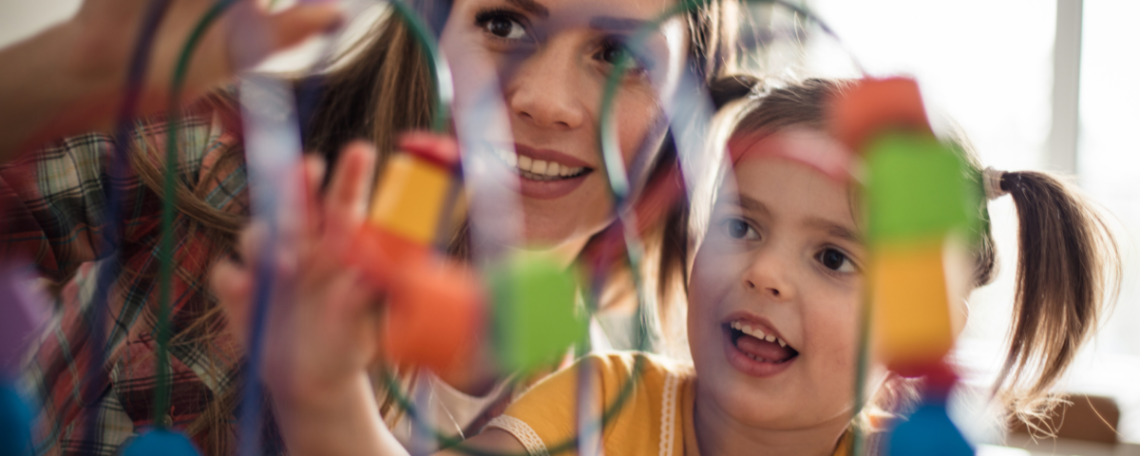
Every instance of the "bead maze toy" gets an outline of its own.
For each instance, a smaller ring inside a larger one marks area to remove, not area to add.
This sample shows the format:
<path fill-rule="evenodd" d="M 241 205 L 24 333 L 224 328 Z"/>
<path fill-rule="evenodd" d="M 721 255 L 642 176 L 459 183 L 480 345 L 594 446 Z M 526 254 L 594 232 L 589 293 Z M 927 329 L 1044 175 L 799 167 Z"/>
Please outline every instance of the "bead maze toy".
<path fill-rule="evenodd" d="M 955 235 L 968 237 L 977 232 L 977 209 L 981 203 L 980 189 L 969 180 L 961 155 L 935 138 L 927 121 L 917 84 L 913 79 L 893 78 L 889 79 L 864 79 L 831 105 L 831 127 L 834 135 L 863 157 L 867 171 L 863 198 L 868 216 L 868 238 L 872 257 L 870 271 L 870 325 L 877 356 L 892 370 L 907 377 L 925 377 L 921 406 L 891 433 L 888 445 L 890 455 L 973 455 L 973 449 L 946 414 L 946 400 L 957 377 L 944 360 L 956 337 L 950 319 L 953 291 L 948 285 L 947 275 L 965 273 L 944 268 L 948 237 Z"/>
<path fill-rule="evenodd" d="M 437 88 L 432 132 L 406 134 L 376 185 L 367 224 L 356 237 L 356 248 L 346 260 L 359 266 L 386 296 L 385 332 L 378 343 L 388 362 L 445 372 L 482 342 L 489 342 L 502 372 L 524 372 L 544 366 L 585 345 L 593 290 L 584 289 L 579 278 L 549 258 L 523 253 L 499 257 L 483 272 L 461 265 L 442 254 L 464 183 L 459 144 L 444 133 L 452 91 L 449 70 L 429 31 L 401 1 L 390 3 L 411 27 L 427 54 Z M 945 413 L 946 397 L 957 379 L 944 360 L 955 339 L 949 316 L 952 292 L 948 285 L 944 257 L 948 237 L 976 233 L 979 192 L 966 175 L 959 155 L 937 140 L 931 132 L 917 85 L 912 79 L 864 79 L 831 107 L 833 134 L 859 155 L 867 172 L 863 180 L 872 261 L 865 342 L 873 339 L 877 355 L 899 374 L 926 377 L 922 406 L 890 438 L 891 455 L 966 455 L 974 451 Z M 612 108 L 620 78 L 631 62 L 630 51 L 621 51 L 601 101 L 598 142 L 622 232 L 628 267 L 639 270 L 642 254 L 636 217 L 628 207 L 633 190 L 617 141 Z M 197 454 L 184 435 L 161 426 L 135 440 L 123 454 Z M 200 22 L 185 46 L 175 77 L 171 111 L 177 114 L 180 83 L 200 34 L 235 1 L 220 0 Z M 578 436 L 551 448 L 552 454 L 573 449 L 590 434 L 603 432 L 605 417 L 619 411 L 635 380 L 631 377 L 618 401 L 607 405 L 595 424 L 582 422 Z M 469 453 L 477 453 L 428 425 L 396 382 L 387 383 L 401 406 L 438 442 Z M 0 389 L 0 436 L 20 434 L 28 418 L 11 405 L 8 389 Z M 683 165 L 695 166 L 705 133 L 676 124 Z M 685 99 L 671 110 L 670 121 L 683 118 L 705 125 L 711 110 L 698 97 Z M 643 27 L 628 44 L 632 48 L 663 21 L 704 4 L 699 0 L 686 0 Z M 177 132 L 169 134 L 167 189 L 174 183 Z M 834 33 L 806 9 L 779 0 L 758 0 L 749 3 L 775 3 L 807 16 L 834 37 Z M 691 76 L 679 91 L 679 98 L 703 93 Z M 638 322 L 644 324 L 649 307 L 638 282 Z M 850 178 L 847 167 L 829 164 L 825 171 L 837 179 Z M 639 348 L 649 348 L 649 331 L 639 326 Z M 259 432 L 258 425 L 243 421 L 242 432 L 245 438 Z M 251 348 L 255 355 L 261 326 L 254 326 Z M 160 355 L 165 353 L 165 326 L 159 326 Z M 173 190 L 164 197 L 167 214 L 172 214 Z M 273 131 L 276 136 L 294 134 L 296 125 Z M 266 294 L 262 292 L 257 311 L 263 316 Z M 172 231 L 168 215 L 162 229 L 167 238 Z M 258 451 L 255 442 L 241 450 L 244 455 Z M 169 287 L 170 267 L 166 267 L 161 280 Z M 165 391 L 160 387 L 156 403 L 163 404 Z M 170 239 L 162 244 L 170 262 Z M 170 299 L 168 290 L 160 308 L 167 309 Z M 247 368 L 256 372 L 256 354 Z M 269 284 L 272 277 L 259 275 L 261 282 Z M 158 321 L 168 325 L 168 311 Z"/>

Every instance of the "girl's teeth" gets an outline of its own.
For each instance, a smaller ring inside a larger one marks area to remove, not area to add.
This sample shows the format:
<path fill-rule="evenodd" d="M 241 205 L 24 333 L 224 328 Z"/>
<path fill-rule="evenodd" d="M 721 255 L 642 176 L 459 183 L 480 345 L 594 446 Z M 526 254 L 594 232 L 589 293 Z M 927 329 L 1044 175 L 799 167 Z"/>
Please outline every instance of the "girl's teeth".
<path fill-rule="evenodd" d="M 730 322 L 730 327 L 740 331 L 748 335 L 764 341 L 777 343 L 782 347 L 786 347 L 788 344 L 781 339 L 773 335 L 766 334 L 759 328 L 753 328 L 748 324 L 737 321 Z"/>
<path fill-rule="evenodd" d="M 526 171 L 530 171 L 532 167 L 532 158 L 525 156 L 519 156 L 517 165 L 520 170 Z"/>
<path fill-rule="evenodd" d="M 541 175 L 546 173 L 548 162 L 541 160 L 535 160 L 531 166 L 530 172 Z"/>
<path fill-rule="evenodd" d="M 554 162 L 550 162 L 547 167 L 545 174 L 549 176 L 558 176 L 560 173 L 560 165 Z"/>

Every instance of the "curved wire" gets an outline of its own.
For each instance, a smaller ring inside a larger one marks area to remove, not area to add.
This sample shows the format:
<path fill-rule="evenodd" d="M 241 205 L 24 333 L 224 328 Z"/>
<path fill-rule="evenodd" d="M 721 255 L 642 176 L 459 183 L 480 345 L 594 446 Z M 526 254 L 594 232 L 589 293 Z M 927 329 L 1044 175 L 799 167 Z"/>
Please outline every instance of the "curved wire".
<path fill-rule="evenodd" d="M 160 244 L 159 249 L 160 269 L 159 274 L 160 290 L 156 332 L 158 364 L 157 384 L 153 411 L 155 423 L 166 424 L 161 418 L 170 402 L 169 356 L 169 349 L 172 291 L 174 236 L 173 227 L 178 156 L 179 125 L 181 113 L 181 99 L 191 57 L 208 30 L 237 0 L 218 0 L 196 23 L 181 50 L 172 77 L 168 113 Z M 454 98 L 450 71 L 427 27 L 414 11 L 400 0 L 391 0 L 390 4 L 411 29 L 421 48 L 429 58 L 432 78 L 436 83 L 432 130 L 440 132 L 448 130 L 449 110 Z M 251 337 L 256 347 L 264 326 L 266 299 L 258 299 Z M 259 295 L 266 295 L 265 285 L 272 282 L 271 273 L 259 269 L 257 276 Z M 247 373 L 255 372 L 258 356 L 247 359 Z M 243 430 L 255 425 L 256 421 L 243 420 Z M 256 394 L 257 388 L 250 388 L 246 395 Z M 250 403 L 247 397 L 243 403 Z"/>
<path fill-rule="evenodd" d="M 631 187 L 628 174 L 617 138 L 616 124 L 613 120 L 613 107 L 620 81 L 624 74 L 632 68 L 634 59 L 630 49 L 646 40 L 649 35 L 666 21 L 678 15 L 691 12 L 700 7 L 708 4 L 710 0 L 685 0 L 640 27 L 620 51 L 613 65 L 614 69 L 607 79 L 601 102 L 600 114 L 598 119 L 599 145 L 617 217 L 622 226 L 627 248 L 627 261 L 632 271 L 640 271 L 644 249 L 636 231 L 637 223 L 636 216 L 632 210 L 622 210 L 623 206 L 631 196 Z M 867 343 L 869 327 L 866 316 L 860 316 L 859 329 L 856 388 L 854 400 L 853 416 L 858 414 L 865 399 L 863 393 L 868 355 Z M 840 43 L 844 43 L 833 30 L 816 14 L 804 7 L 785 0 L 744 0 L 750 4 L 773 4 L 781 6 L 803 16 L 820 27 L 822 31 Z M 639 275 L 635 273 L 632 277 L 637 291 L 639 316 L 645 315 L 650 311 Z M 861 454 L 863 435 L 856 429 L 851 453 Z M 843 46 L 858 71 L 865 75 L 864 67 L 847 47 Z M 641 328 L 644 336 L 644 323 Z"/>
<path fill-rule="evenodd" d="M 156 333 L 158 364 L 157 384 L 153 412 L 156 423 L 164 413 L 170 400 L 168 347 L 169 343 L 172 284 L 174 265 L 173 251 L 174 247 L 173 221 L 175 213 L 175 205 L 178 155 L 177 151 L 182 91 L 193 52 L 209 28 L 236 0 L 218 0 L 203 16 L 195 26 L 186 41 L 179 55 L 172 77 L 168 113 L 167 141 L 166 146 L 161 227 L 161 237 L 159 247 L 160 271 L 160 291 Z"/>
<path fill-rule="evenodd" d="M 442 133 L 448 130 L 448 126 L 450 107 L 454 100 L 454 87 L 449 65 L 444 58 L 432 33 L 421 17 L 402 0 L 388 0 L 388 2 L 411 29 L 416 40 L 427 57 L 432 78 L 435 83 L 435 107 L 431 127 L 433 131 Z"/>

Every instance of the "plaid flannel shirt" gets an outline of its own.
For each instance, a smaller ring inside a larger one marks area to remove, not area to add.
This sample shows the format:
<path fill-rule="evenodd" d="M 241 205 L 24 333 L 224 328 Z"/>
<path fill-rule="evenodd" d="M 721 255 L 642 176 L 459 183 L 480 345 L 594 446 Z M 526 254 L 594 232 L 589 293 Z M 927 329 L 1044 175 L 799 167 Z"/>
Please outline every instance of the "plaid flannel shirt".
<path fill-rule="evenodd" d="M 113 454 L 129 439 L 153 424 L 151 411 L 156 383 L 156 344 L 154 338 L 157 304 L 161 200 L 132 169 L 112 176 L 110 171 L 112 144 L 110 135 L 90 134 L 60 140 L 0 168 L 0 258 L 31 260 L 44 277 L 65 285 L 58 295 L 55 314 L 28 361 L 19 385 L 39 410 L 33 424 L 36 454 Z M 175 261 L 182 267 L 173 279 L 172 331 L 183 335 L 170 344 L 171 402 L 165 417 L 175 429 L 183 429 L 237 379 L 241 353 L 239 344 L 226 332 L 220 315 L 203 325 L 190 325 L 215 307 L 205 281 L 213 247 L 201 229 L 180 211 L 175 219 Z M 199 111 L 181 121 L 179 180 L 214 208 L 237 214 L 248 214 L 247 179 L 244 162 L 208 173 L 225 151 L 240 146 L 240 125 L 236 116 L 220 111 Z M 166 121 L 138 122 L 130 139 L 144 148 L 158 164 L 164 155 Z M 92 303 L 98 271 L 121 259 L 121 267 L 112 284 L 106 309 L 95 309 Z M 104 311 L 106 345 L 97 348 L 90 340 L 93 312 Z M 121 215 L 114 221 L 107 220 L 109 186 L 117 185 L 122 195 Z M 118 257 L 107 241 L 109 223 L 115 223 L 122 236 Z M 94 386 L 83 384 L 90 365 L 102 361 Z M 191 437 L 209 454 L 200 434 Z"/>

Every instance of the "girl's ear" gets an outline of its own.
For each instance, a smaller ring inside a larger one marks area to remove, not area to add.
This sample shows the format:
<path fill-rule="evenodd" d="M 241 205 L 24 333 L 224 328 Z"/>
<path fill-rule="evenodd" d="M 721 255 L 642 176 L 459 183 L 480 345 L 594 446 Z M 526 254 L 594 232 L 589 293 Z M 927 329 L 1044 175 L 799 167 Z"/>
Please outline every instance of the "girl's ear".
<path fill-rule="evenodd" d="M 1010 343 L 1004 366 L 995 386 L 995 392 L 1015 412 L 1039 410 L 1045 403 L 1049 389 L 1060 377 L 1097 324 L 1107 302 L 1115 297 L 1121 280 L 1120 255 L 1117 243 L 1105 221 L 1075 187 L 1049 174 L 1038 172 L 1013 172 L 1003 174 L 1000 187 L 1014 198 L 1019 223 L 1016 297 Z M 1034 376 L 1027 373 L 1028 369 L 1040 369 L 1040 375 Z"/>

